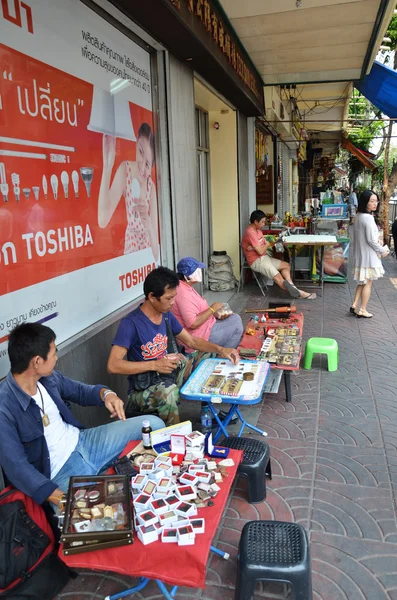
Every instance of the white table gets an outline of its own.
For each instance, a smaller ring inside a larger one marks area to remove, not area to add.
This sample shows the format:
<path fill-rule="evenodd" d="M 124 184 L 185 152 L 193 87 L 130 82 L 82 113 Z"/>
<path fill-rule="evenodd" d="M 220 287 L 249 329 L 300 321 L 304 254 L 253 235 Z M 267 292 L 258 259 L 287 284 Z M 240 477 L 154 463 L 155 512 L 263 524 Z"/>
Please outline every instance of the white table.
<path fill-rule="evenodd" d="M 313 247 L 320 246 L 320 271 L 318 284 L 323 292 L 324 280 L 324 247 L 330 245 L 336 245 L 338 242 L 336 237 L 332 235 L 321 235 L 300 234 L 287 236 L 283 240 L 285 246 L 292 245 L 291 262 L 291 275 L 294 282 L 295 280 L 295 268 L 296 246 L 299 245 L 304 245 Z"/>

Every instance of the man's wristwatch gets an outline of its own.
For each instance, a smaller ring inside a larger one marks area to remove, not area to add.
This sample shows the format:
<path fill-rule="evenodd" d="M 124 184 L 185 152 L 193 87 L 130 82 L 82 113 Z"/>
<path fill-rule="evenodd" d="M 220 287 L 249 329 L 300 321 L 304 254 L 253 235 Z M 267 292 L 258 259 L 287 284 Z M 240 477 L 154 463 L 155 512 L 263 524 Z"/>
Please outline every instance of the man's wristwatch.
<path fill-rule="evenodd" d="M 56 495 L 54 494 L 49 497 L 48 496 L 48 501 L 58 506 L 66 501 L 66 495 L 64 494 L 60 495 Z"/>

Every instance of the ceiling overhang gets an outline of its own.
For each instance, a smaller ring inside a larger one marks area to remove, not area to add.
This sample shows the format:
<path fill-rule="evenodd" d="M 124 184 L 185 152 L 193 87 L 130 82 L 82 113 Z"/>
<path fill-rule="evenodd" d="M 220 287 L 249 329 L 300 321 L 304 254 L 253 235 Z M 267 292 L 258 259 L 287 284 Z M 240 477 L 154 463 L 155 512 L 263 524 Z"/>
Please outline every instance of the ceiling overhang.
<path fill-rule="evenodd" d="M 395 8 L 395 0 L 300 0 L 301 7 L 293 0 L 221 0 L 222 5 L 234 28 L 262 77 L 266 85 L 295 84 L 361 80 L 370 69 Z"/>

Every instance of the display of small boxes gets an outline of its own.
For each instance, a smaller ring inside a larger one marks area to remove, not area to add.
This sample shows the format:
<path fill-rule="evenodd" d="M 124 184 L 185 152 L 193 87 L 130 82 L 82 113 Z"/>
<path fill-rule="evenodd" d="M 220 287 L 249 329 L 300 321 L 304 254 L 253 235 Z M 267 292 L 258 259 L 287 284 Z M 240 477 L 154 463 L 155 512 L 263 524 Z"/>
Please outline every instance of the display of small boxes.
<path fill-rule="evenodd" d="M 153 510 L 149 510 L 137 514 L 137 518 L 139 523 L 141 526 L 145 526 L 147 527 L 154 524 L 158 521 L 158 517 Z"/>
<path fill-rule="evenodd" d="M 200 534 L 205 532 L 205 519 L 203 518 L 196 518 L 190 520 L 190 523 L 193 529 L 195 534 Z"/>
<path fill-rule="evenodd" d="M 160 499 L 154 500 L 151 501 L 151 510 L 152 510 L 158 515 L 168 511 L 169 510 L 169 506 L 165 500 L 161 498 Z"/>
<path fill-rule="evenodd" d="M 183 460 L 185 455 L 186 449 L 186 442 L 185 435 L 181 434 L 173 434 L 170 439 L 171 449 L 170 457 L 173 465 L 179 465 Z"/>
<path fill-rule="evenodd" d="M 137 535 L 140 540 L 142 544 L 147 545 L 154 542 L 158 540 L 159 534 L 159 530 L 153 524 L 148 526 L 142 526 L 138 527 L 137 531 Z"/>
<path fill-rule="evenodd" d="M 165 526 L 170 525 L 174 523 L 178 520 L 178 517 L 174 510 L 170 510 L 165 513 L 159 515 L 159 521 L 162 526 Z"/>
<path fill-rule="evenodd" d="M 152 472 L 155 468 L 154 463 L 141 463 L 140 468 L 140 473 L 142 474 L 146 474 L 146 475 Z"/>
<path fill-rule="evenodd" d="M 81 476 L 71 477 L 64 514 L 63 525 L 61 540 L 64 544 L 64 554 L 69 555 L 92 550 L 126 545 L 133 542 L 133 531 L 131 493 L 128 476 L 120 475 L 111 475 L 107 476 Z"/>
<path fill-rule="evenodd" d="M 186 445 L 192 447 L 198 447 L 204 444 L 205 439 L 205 435 L 202 433 L 198 431 L 193 431 L 192 433 L 185 436 L 186 440 Z"/>
<path fill-rule="evenodd" d="M 196 479 L 197 477 L 198 482 L 205 483 L 209 483 L 211 479 L 211 473 L 202 471 L 196 471 L 195 474 Z"/>
<path fill-rule="evenodd" d="M 183 546 L 190 545 L 194 545 L 195 541 L 195 536 L 193 528 L 191 525 L 186 525 L 181 527 L 177 527 L 177 531 L 178 545 Z"/>
<path fill-rule="evenodd" d="M 137 475 L 131 479 L 131 487 L 135 489 L 142 490 L 142 489 L 146 484 L 148 480 L 146 476 L 147 475 L 139 474 Z"/>
<path fill-rule="evenodd" d="M 197 514 L 197 508 L 195 504 L 191 504 L 186 502 L 182 502 L 177 506 L 174 509 L 176 513 L 177 514 L 181 516 L 184 517 L 196 516 L 194 515 Z"/>
<path fill-rule="evenodd" d="M 134 506 L 135 510 L 137 513 L 142 512 L 148 509 L 150 502 L 151 498 L 148 494 L 141 493 L 139 496 L 134 499 Z"/>
<path fill-rule="evenodd" d="M 181 486 L 177 486 L 175 490 L 176 495 L 182 500 L 187 501 L 195 499 L 197 496 L 196 490 L 190 485 L 185 485 Z"/>
<path fill-rule="evenodd" d="M 178 540 L 177 535 L 177 529 L 173 527 L 164 527 L 162 533 L 161 537 L 161 541 L 164 543 L 177 543 Z"/>
<path fill-rule="evenodd" d="M 194 475 L 190 473 L 183 473 L 179 478 L 180 483 L 193 486 L 197 484 L 198 482 L 198 478 Z"/>

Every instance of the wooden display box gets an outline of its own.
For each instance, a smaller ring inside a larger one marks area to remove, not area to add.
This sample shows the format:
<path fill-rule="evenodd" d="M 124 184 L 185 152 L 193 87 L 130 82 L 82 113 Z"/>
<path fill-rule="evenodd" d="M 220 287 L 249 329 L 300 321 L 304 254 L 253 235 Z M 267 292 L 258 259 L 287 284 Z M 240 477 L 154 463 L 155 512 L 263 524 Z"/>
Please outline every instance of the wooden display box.
<path fill-rule="evenodd" d="M 64 544 L 64 554 L 67 555 L 125 545 L 133 543 L 132 502 L 128 476 L 119 475 L 107 475 L 105 476 L 85 476 L 71 477 L 69 487 L 64 518 L 64 523 L 61 540 Z"/>

